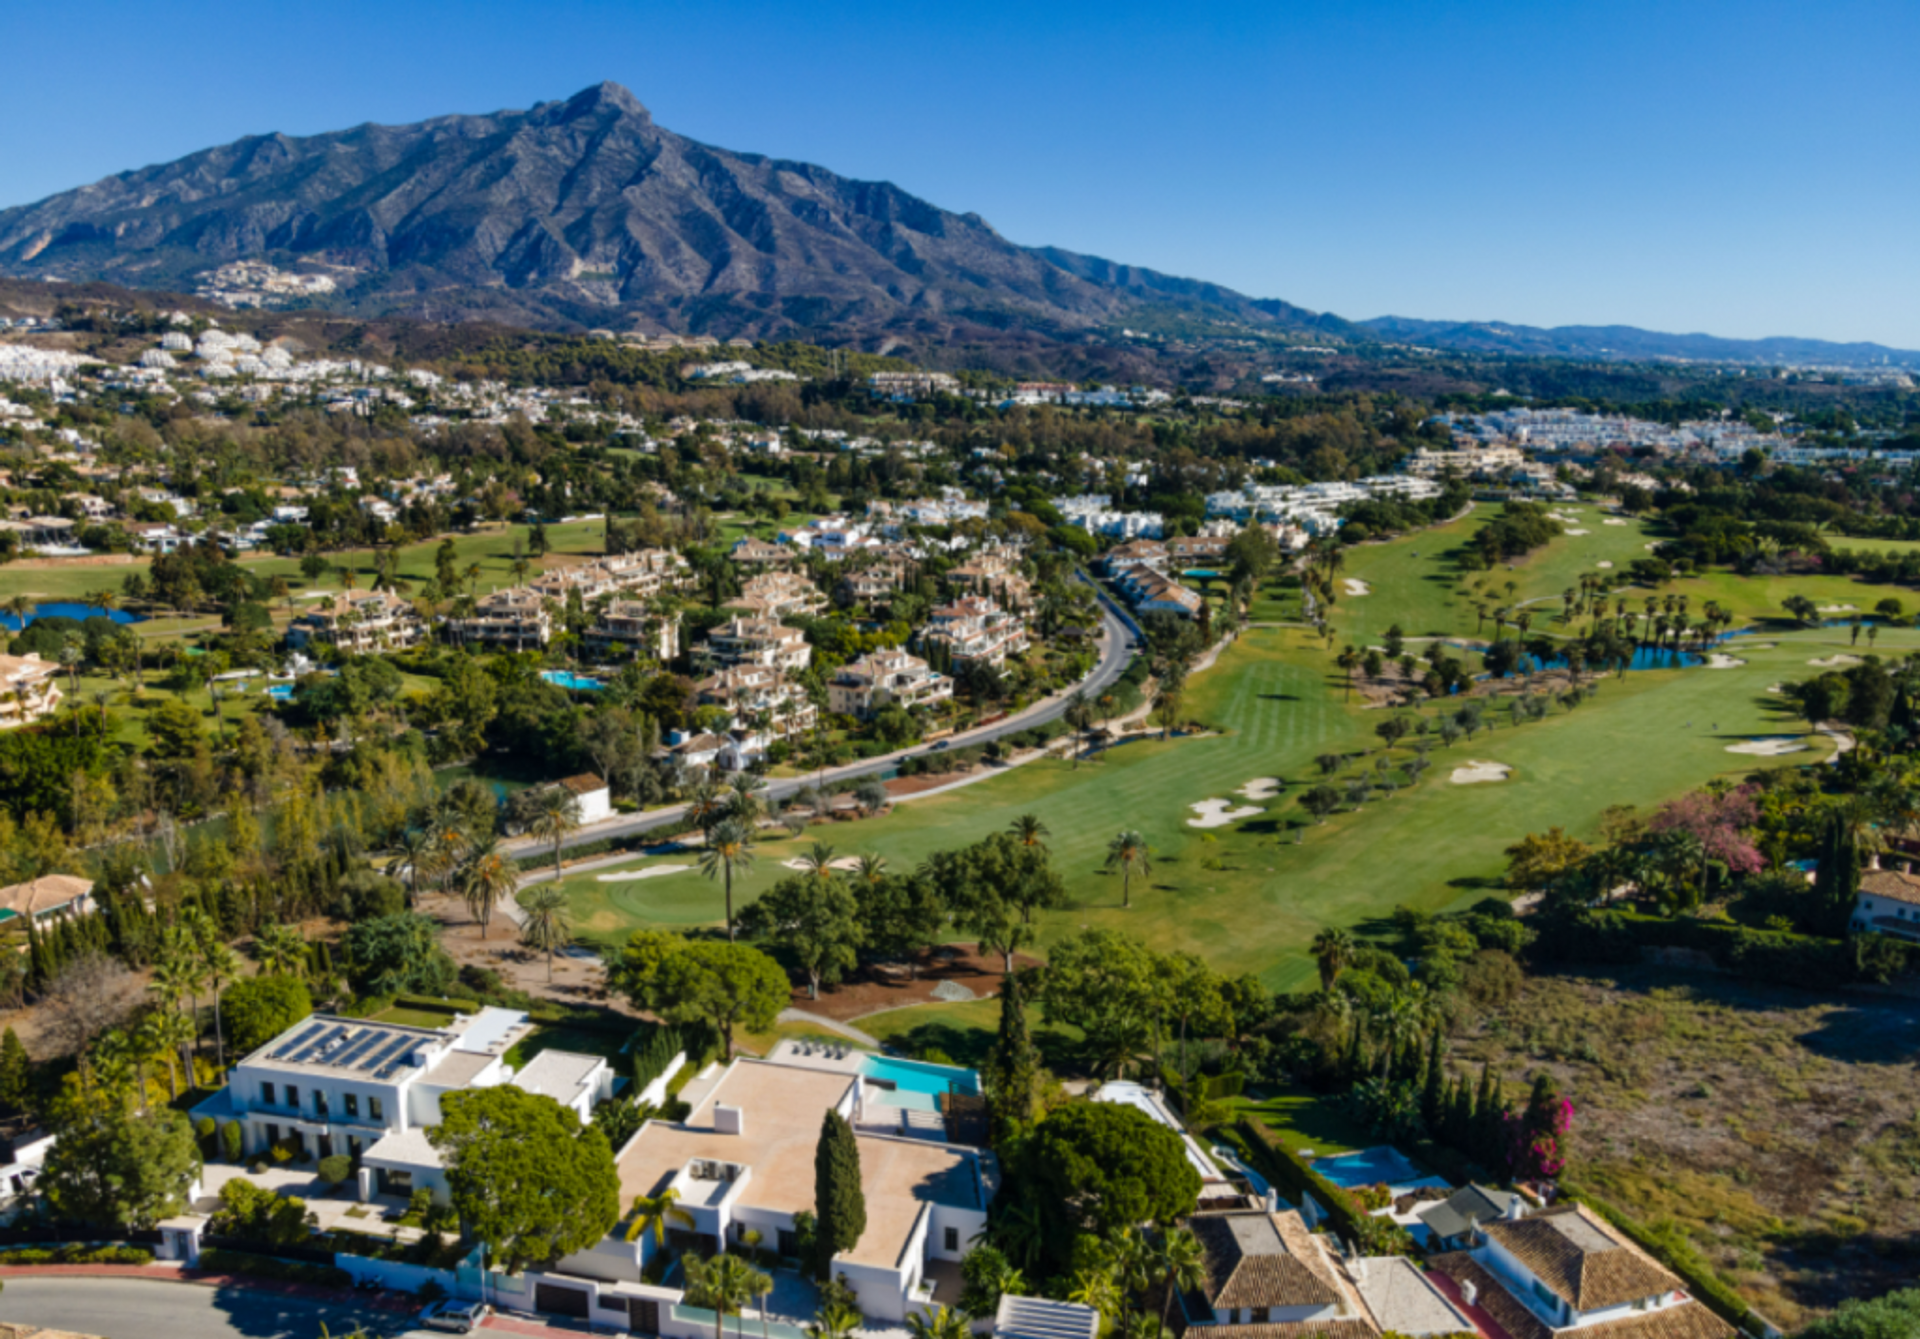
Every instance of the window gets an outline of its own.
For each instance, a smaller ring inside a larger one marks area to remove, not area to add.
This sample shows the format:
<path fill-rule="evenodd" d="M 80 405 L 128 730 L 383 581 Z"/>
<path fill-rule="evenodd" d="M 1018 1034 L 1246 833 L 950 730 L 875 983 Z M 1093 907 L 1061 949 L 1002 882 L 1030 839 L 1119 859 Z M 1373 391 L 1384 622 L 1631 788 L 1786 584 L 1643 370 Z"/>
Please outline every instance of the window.
<path fill-rule="evenodd" d="M 324 1091 L 314 1090 L 314 1108 L 317 1115 L 324 1117 L 329 1114 L 328 1096 Z"/>
<path fill-rule="evenodd" d="M 276 1101 L 274 1082 L 262 1082 L 261 1087 L 261 1099 L 264 1105 L 274 1105 Z"/>
<path fill-rule="evenodd" d="M 945 1251 L 949 1253 L 957 1253 L 960 1246 L 958 1228 L 952 1226 L 944 1227 L 943 1242 Z"/>
<path fill-rule="evenodd" d="M 353 1093 L 347 1093 L 342 1096 L 344 1114 L 350 1118 L 358 1118 L 358 1095 Z"/>
<path fill-rule="evenodd" d="M 371 1120 L 378 1121 L 383 1120 L 383 1104 L 381 1098 L 377 1096 L 369 1095 L 368 1100 L 368 1113 Z"/>
<path fill-rule="evenodd" d="M 290 1084 L 285 1087 L 285 1101 L 288 1106 L 297 1110 L 300 1106 L 299 1089 L 295 1086 Z"/>

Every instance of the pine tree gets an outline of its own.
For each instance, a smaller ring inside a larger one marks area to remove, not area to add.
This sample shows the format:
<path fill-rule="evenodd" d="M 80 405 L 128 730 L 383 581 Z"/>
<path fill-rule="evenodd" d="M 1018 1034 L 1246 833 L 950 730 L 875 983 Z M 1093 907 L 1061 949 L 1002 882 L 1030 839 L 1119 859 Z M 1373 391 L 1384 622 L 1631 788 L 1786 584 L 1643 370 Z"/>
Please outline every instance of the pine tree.
<path fill-rule="evenodd" d="M 32 1087 L 32 1061 L 10 1025 L 0 1037 L 0 1107 L 17 1114 L 25 1109 Z"/>
<path fill-rule="evenodd" d="M 1038 1062 L 1028 1029 L 1019 974 L 1005 976 L 1001 991 L 998 1035 L 988 1064 L 992 1134 L 997 1142 L 1032 1120 Z"/>
<path fill-rule="evenodd" d="M 829 1110 L 825 1113 L 815 1156 L 816 1273 L 822 1280 L 830 1276 L 834 1256 L 855 1247 L 866 1229 L 866 1213 L 858 1147 L 850 1125 L 837 1111 Z"/>

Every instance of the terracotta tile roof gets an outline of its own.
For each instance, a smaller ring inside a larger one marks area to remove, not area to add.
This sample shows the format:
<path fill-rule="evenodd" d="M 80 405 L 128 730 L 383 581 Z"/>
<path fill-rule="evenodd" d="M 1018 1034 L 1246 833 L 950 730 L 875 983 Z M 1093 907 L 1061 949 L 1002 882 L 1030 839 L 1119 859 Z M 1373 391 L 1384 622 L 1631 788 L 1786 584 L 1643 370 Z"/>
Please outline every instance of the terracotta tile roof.
<path fill-rule="evenodd" d="M 1512 1296 L 1505 1285 L 1464 1251 L 1435 1256 L 1429 1263 L 1431 1269 L 1458 1284 L 1472 1284 L 1476 1293 L 1474 1303 L 1465 1310 L 1485 1314 L 1509 1339 L 1552 1339 L 1556 1332 L 1535 1316 L 1531 1310 Z M 1583 1339 L 1732 1339 L 1736 1329 L 1703 1304 L 1691 1299 L 1683 1303 L 1579 1328 L 1576 1332 Z"/>
<path fill-rule="evenodd" d="M 1381 1332 L 1370 1320 L 1357 1318 L 1278 1323 L 1218 1324 L 1189 1328 L 1189 1334 L 1202 1333 L 1209 1339 L 1380 1339 Z"/>
<path fill-rule="evenodd" d="M 1860 881 L 1859 888 L 1861 893 L 1913 905 L 1920 905 L 1920 877 L 1898 871 L 1882 869 L 1865 873 Z"/>
<path fill-rule="evenodd" d="M 1429 1262 L 1429 1267 L 1460 1285 L 1472 1285 L 1474 1292 L 1473 1308 L 1486 1314 L 1504 1334 L 1512 1339 L 1552 1339 L 1553 1331 L 1528 1308 L 1512 1296 L 1498 1279 L 1465 1252 L 1451 1252 L 1432 1257 Z"/>
<path fill-rule="evenodd" d="M 1583 1206 L 1571 1205 L 1512 1221 L 1500 1220 L 1483 1225 L 1485 1233 L 1514 1256 L 1544 1284 L 1581 1312 L 1623 1304 L 1682 1287 L 1679 1279 L 1620 1236 Z"/>
<path fill-rule="evenodd" d="M 607 782 L 597 775 L 591 774 L 581 774 L 572 777 L 564 778 L 555 784 L 577 796 L 583 796 L 607 789 Z"/>
<path fill-rule="evenodd" d="M 1319 1254 L 1310 1241 L 1304 1253 L 1286 1240 L 1275 1220 L 1280 1216 L 1256 1212 L 1193 1216 L 1188 1224 L 1205 1251 L 1207 1280 L 1197 1291 L 1214 1310 L 1337 1305 L 1343 1298 L 1332 1282 L 1313 1267 L 1309 1260 Z"/>

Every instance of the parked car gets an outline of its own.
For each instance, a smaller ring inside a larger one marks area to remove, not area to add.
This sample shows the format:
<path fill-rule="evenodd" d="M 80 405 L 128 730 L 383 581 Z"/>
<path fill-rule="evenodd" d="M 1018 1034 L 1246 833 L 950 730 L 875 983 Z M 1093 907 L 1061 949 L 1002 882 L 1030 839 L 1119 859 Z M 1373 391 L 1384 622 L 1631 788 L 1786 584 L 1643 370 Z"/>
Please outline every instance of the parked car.
<path fill-rule="evenodd" d="M 483 1303 L 453 1300 L 449 1299 L 430 1304 L 420 1313 L 419 1322 L 427 1328 L 465 1334 L 474 1331 L 491 1312 L 491 1307 Z"/>

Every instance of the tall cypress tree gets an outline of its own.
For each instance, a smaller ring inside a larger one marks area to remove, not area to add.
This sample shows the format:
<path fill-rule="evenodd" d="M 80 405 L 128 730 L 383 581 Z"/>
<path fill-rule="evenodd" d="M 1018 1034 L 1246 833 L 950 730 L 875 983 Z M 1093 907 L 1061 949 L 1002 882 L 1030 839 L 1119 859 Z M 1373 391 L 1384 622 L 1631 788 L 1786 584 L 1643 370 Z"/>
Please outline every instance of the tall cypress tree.
<path fill-rule="evenodd" d="M 1440 1030 L 1435 1028 L 1428 1053 L 1424 1087 L 1422 1097 L 1422 1115 L 1430 1132 L 1440 1137 L 1447 1110 L 1447 1095 L 1446 1078 L 1442 1056 L 1442 1040 Z"/>
<path fill-rule="evenodd" d="M 1032 1119 L 1038 1063 L 1027 1025 L 1020 976 L 1016 973 L 1004 978 L 1001 991 L 998 1035 L 988 1066 L 991 1093 L 990 1114 L 994 1140 L 1001 1140 Z"/>
<path fill-rule="evenodd" d="M 815 1155 L 816 1274 L 821 1280 L 830 1277 L 833 1257 L 856 1246 L 866 1228 L 866 1213 L 858 1147 L 850 1124 L 831 1108 L 825 1113 Z"/>
<path fill-rule="evenodd" d="M 32 1061 L 10 1025 L 0 1036 L 0 1106 L 15 1114 L 25 1109 L 33 1084 Z"/>

